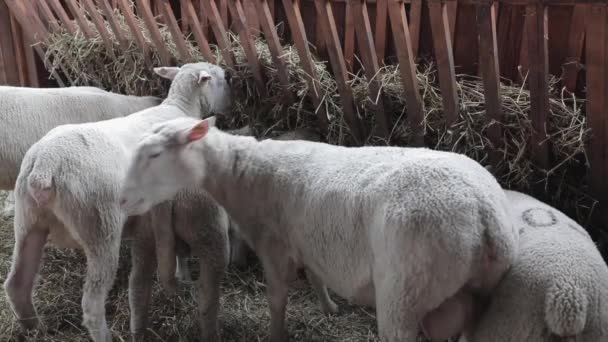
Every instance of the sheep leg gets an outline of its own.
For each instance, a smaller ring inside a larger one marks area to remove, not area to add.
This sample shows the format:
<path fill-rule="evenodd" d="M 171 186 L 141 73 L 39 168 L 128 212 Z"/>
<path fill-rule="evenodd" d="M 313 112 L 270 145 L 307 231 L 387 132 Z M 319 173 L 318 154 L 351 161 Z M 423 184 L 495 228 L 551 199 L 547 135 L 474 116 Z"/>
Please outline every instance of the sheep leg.
<path fill-rule="evenodd" d="M 289 276 L 292 270 L 295 266 L 288 257 L 285 249 L 279 241 L 272 241 L 268 240 L 262 242 L 257 250 L 262 265 L 267 283 L 267 295 L 269 303 L 270 315 L 270 331 L 269 342 L 283 342 L 288 341 L 288 335 L 285 326 L 285 312 L 287 303 Z"/>
<path fill-rule="evenodd" d="M 420 324 L 428 313 L 437 308 L 447 299 L 459 292 L 465 285 L 469 277 L 473 254 L 463 253 L 467 245 L 454 238 L 443 240 L 435 236 L 429 237 L 419 234 L 408 234 L 408 230 L 401 229 L 393 236 L 385 236 L 375 241 L 375 248 L 381 252 L 376 253 L 373 274 L 379 335 L 382 342 L 416 342 Z M 456 258 L 457 253 L 451 251 L 459 251 L 463 258 Z M 451 335 L 452 331 L 446 329 L 443 334 Z M 444 341 L 451 336 L 447 336 L 437 341 Z M 436 246 L 431 252 L 428 246 Z"/>
<path fill-rule="evenodd" d="M 88 330 L 94 342 L 111 342 L 111 333 L 107 325 L 105 314 L 105 301 L 114 281 L 118 267 L 118 261 L 120 244 L 121 226 L 114 227 L 101 230 L 103 231 L 114 232 L 104 239 L 97 240 L 93 243 L 86 241 L 84 248 L 87 259 L 87 273 L 85 281 L 82 301 L 83 315 L 83 324 Z"/>
<path fill-rule="evenodd" d="M 471 293 L 463 289 L 456 294 L 445 301 L 437 308 L 426 314 L 421 324 L 422 330 L 426 337 L 432 341 L 444 341 L 449 338 L 458 334 L 470 327 L 471 323 L 475 321 L 481 309 L 481 300 L 477 298 Z"/>
<path fill-rule="evenodd" d="M 149 212 L 150 218 L 150 224 L 154 233 L 156 246 L 156 252 L 158 267 L 159 278 L 162 286 L 169 294 L 175 295 L 177 292 L 177 280 L 175 276 L 177 272 L 177 259 L 175 234 L 173 230 L 172 202 L 159 204 Z"/>
<path fill-rule="evenodd" d="M 233 222 L 230 222 L 229 234 L 230 244 L 230 262 L 238 268 L 244 269 L 247 265 L 247 259 L 248 247 L 244 240 L 240 238 L 238 231 Z"/>
<path fill-rule="evenodd" d="M 177 266 L 175 275 L 177 279 L 181 281 L 188 282 L 192 281 L 190 268 L 189 267 L 188 260 L 189 252 L 189 248 L 184 241 L 178 238 L 176 241 L 176 251 L 177 259 L 176 266 Z"/>
<path fill-rule="evenodd" d="M 219 341 L 220 337 L 219 335 L 218 316 L 220 304 L 220 291 L 221 281 L 227 261 L 223 257 L 226 253 L 219 253 L 213 257 L 201 255 L 199 259 L 200 273 L 198 281 L 198 301 L 199 321 L 201 333 L 201 340 L 211 342 Z"/>
<path fill-rule="evenodd" d="M 4 203 L 4 208 L 2 212 L 2 215 L 7 218 L 9 218 L 13 216 L 14 215 L 15 205 L 14 191 L 9 191 Z"/>
<path fill-rule="evenodd" d="M 328 294 L 327 288 L 321 280 L 313 272 L 306 268 L 305 270 L 307 278 L 310 283 L 314 289 L 316 293 L 322 309 L 325 314 L 334 314 L 338 312 L 338 307 Z"/>
<path fill-rule="evenodd" d="M 138 236 L 134 240 L 131 250 L 132 268 L 129 279 L 129 301 L 131 312 L 130 322 L 131 338 L 132 342 L 143 342 L 144 340 L 148 322 L 148 312 L 154 273 L 156 267 L 155 250 L 154 242 L 151 238 L 143 236 L 145 232 Z"/>
<path fill-rule="evenodd" d="M 31 229 L 23 236 L 17 236 L 13 254 L 13 262 L 8 277 L 4 284 L 4 289 L 6 293 L 8 301 L 20 324 L 24 329 L 29 330 L 34 329 L 38 326 L 39 322 L 35 308 L 32 301 L 32 296 L 35 279 L 41 260 L 45 244 L 47 240 L 48 230 L 35 229 Z"/>

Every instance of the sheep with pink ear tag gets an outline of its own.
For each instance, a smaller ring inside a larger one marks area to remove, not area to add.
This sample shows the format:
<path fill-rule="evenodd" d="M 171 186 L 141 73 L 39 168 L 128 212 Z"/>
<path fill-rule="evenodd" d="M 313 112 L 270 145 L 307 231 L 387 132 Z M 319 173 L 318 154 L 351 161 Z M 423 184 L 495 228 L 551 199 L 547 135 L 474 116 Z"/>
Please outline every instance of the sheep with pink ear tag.
<path fill-rule="evenodd" d="M 240 233 L 261 260 L 266 278 L 271 321 L 269 334 L 271 342 L 287 341 L 287 332 L 284 323 L 290 273 L 295 263 L 306 268 L 312 282 L 326 286 L 340 296 L 358 304 L 376 307 L 380 339 L 387 342 L 415 342 L 421 329 L 439 342 L 459 333 L 465 328 L 473 297 L 487 297 L 517 256 L 518 234 L 508 214 L 508 203 L 504 192 L 496 180 L 483 166 L 464 155 L 427 149 L 395 147 L 346 147 L 301 140 L 283 141 L 231 135 L 214 127 L 214 119 L 179 118 L 159 124 L 153 133 L 139 140 L 123 183 L 122 193 L 126 210 L 133 214 L 145 212 L 183 189 L 198 187 L 209 193 L 238 225 Z M 453 312 L 461 316 L 452 318 L 444 312 Z"/>

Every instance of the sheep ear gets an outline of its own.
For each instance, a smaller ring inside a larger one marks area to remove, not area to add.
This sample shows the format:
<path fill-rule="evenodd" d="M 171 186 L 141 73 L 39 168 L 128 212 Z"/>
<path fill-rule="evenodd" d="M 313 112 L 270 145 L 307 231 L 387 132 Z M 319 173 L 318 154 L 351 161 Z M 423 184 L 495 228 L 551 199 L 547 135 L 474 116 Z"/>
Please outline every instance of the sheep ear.
<path fill-rule="evenodd" d="M 188 142 L 190 142 L 201 139 L 202 138 L 208 133 L 209 129 L 215 122 L 215 117 L 211 117 L 201 121 L 191 128 L 188 134 Z"/>
<path fill-rule="evenodd" d="M 181 67 L 155 67 L 153 70 L 156 74 L 164 78 L 171 80 L 173 80 L 179 71 Z"/>
<path fill-rule="evenodd" d="M 202 70 L 199 73 L 198 79 L 198 83 L 201 84 L 206 82 L 210 80 L 212 76 L 206 71 Z"/>

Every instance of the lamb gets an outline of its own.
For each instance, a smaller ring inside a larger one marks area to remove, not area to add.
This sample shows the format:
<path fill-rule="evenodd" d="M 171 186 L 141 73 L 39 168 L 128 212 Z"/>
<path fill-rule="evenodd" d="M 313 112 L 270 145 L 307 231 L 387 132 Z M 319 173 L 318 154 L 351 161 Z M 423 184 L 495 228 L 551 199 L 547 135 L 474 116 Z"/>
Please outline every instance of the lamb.
<path fill-rule="evenodd" d="M 0 86 L 0 136 L 4 138 L 0 142 L 0 190 L 12 190 L 16 180 L 23 157 L 29 147 L 37 141 L 51 129 L 62 124 L 83 123 L 109 119 L 124 116 L 160 104 L 162 99 L 152 96 L 146 96 L 140 97 L 117 94 L 93 87 L 39 88 Z M 4 215 L 11 216 L 13 211 L 14 196 L 11 191 L 4 206 Z"/>
<path fill-rule="evenodd" d="M 188 255 L 193 254 L 198 257 L 200 273 L 198 280 L 198 314 L 202 341 L 219 341 L 218 317 L 220 302 L 220 289 L 221 281 L 229 259 L 228 230 L 228 217 L 225 211 L 203 191 L 196 189 L 181 191 L 170 203 L 162 203 L 163 209 L 156 207 L 147 215 L 141 216 L 148 222 L 141 222 L 140 227 L 144 225 L 157 225 L 162 222 L 163 227 L 172 227 L 171 235 L 166 230 L 156 237 L 151 234 L 149 229 L 138 229 L 132 240 L 132 268 L 129 283 L 129 296 L 131 311 L 131 328 L 133 341 L 145 341 L 145 331 L 147 327 L 148 309 L 151 297 L 152 278 L 156 267 L 155 250 L 159 248 L 165 248 L 166 242 L 159 246 L 158 242 L 175 240 L 177 246 L 179 271 L 189 280 L 189 270 L 185 261 Z"/>
<path fill-rule="evenodd" d="M 424 320 L 452 298 L 466 292 L 487 296 L 500 280 L 517 255 L 518 235 L 508 216 L 506 195 L 493 176 L 478 163 L 463 155 L 420 148 L 380 147 L 342 147 L 317 142 L 264 140 L 227 134 L 214 127 L 215 117 L 203 120 L 180 118 L 157 125 L 154 133 L 140 140 L 123 181 L 121 203 L 125 211 L 133 215 L 147 211 L 151 206 L 171 198 L 181 189 L 199 185 L 210 194 L 236 222 L 243 237 L 260 259 L 266 276 L 271 320 L 269 335 L 272 342 L 288 340 L 284 324 L 288 277 L 294 263 L 302 265 L 337 294 L 355 303 L 376 307 L 379 334 L 382 341 L 414 342 Z M 449 325 L 427 333 L 448 337 L 460 332 L 462 327 Z"/>
<path fill-rule="evenodd" d="M 15 244 L 11 268 L 4 287 L 7 298 L 18 320 L 25 329 L 37 328 L 38 320 L 32 301 L 32 294 L 35 277 L 47 239 L 57 247 L 82 248 L 88 261 L 82 301 L 83 323 L 94 341 L 112 341 L 105 317 L 105 300 L 114 280 L 118 265 L 118 255 L 121 238 L 139 230 L 150 229 L 158 236 L 171 227 L 160 218 L 166 217 L 168 203 L 161 203 L 154 210 L 139 217 L 131 217 L 121 210 L 118 199 L 121 181 L 126 171 L 127 163 L 140 134 L 156 123 L 178 117 L 199 117 L 203 114 L 227 112 L 230 108 L 229 74 L 218 66 L 207 63 L 193 63 L 178 67 L 162 67 L 153 69 L 157 74 L 172 81 L 168 96 L 160 105 L 142 110 L 124 117 L 89 123 L 63 125 L 52 129 L 26 152 L 15 186 Z M 167 274 L 162 271 L 174 269 L 175 258 L 165 258 L 166 248 L 156 248 L 161 282 L 168 288 L 173 288 L 174 274 Z M 137 312 L 139 303 L 136 282 L 138 276 L 136 267 L 130 283 L 131 310 Z M 161 247 L 173 244 L 173 239 L 166 241 L 156 240 Z M 141 260 L 137 247 L 132 250 L 134 260 Z M 137 333 L 137 326 L 132 322 L 132 332 Z M 212 336 L 215 331 L 205 331 Z"/>
<path fill-rule="evenodd" d="M 517 259 L 493 293 L 488 308 L 482 309 L 480 318 L 464 332 L 459 342 L 477 342 L 494 341 L 498 342 L 533 341 L 543 342 L 560 341 L 595 342 L 608 340 L 608 267 L 588 234 L 582 227 L 558 210 L 530 196 L 514 191 L 505 191 L 511 206 L 510 215 L 515 219 L 520 232 L 520 246 Z"/>

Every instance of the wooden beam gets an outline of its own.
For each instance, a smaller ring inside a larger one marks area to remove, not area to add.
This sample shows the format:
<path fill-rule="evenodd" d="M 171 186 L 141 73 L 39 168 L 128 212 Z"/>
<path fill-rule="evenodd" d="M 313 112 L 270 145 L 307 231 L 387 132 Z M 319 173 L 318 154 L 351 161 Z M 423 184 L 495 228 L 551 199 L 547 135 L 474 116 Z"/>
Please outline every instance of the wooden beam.
<path fill-rule="evenodd" d="M 284 89 L 285 96 L 285 100 L 288 104 L 293 102 L 293 95 L 290 89 L 291 82 L 290 81 L 289 72 L 283 51 L 283 48 L 280 42 L 268 2 L 268 0 L 256 0 L 255 3 L 259 18 L 271 55 L 274 64 L 278 71 L 277 76 Z"/>
<path fill-rule="evenodd" d="M 591 139 L 588 146 L 590 163 L 589 175 L 591 188 L 600 202 L 600 209 L 603 220 L 602 225 L 608 223 L 608 157 L 606 151 L 608 144 L 608 29 L 608 7 L 600 5 L 590 6 L 588 10 L 586 49 L 587 113 L 588 125 L 591 129 Z"/>
<path fill-rule="evenodd" d="M 573 92 L 576 90 L 576 86 L 578 74 L 581 69 L 581 57 L 584 46 L 586 24 L 588 19 L 587 12 L 589 6 L 581 5 L 574 6 L 571 20 L 568 41 L 568 54 L 565 59 L 564 68 L 563 82 L 568 91 Z"/>
<path fill-rule="evenodd" d="M 213 53 L 210 47 L 207 39 L 197 15 L 196 9 L 194 7 L 192 1 L 187 0 L 181 2 L 184 9 L 186 15 L 189 19 L 190 24 L 199 48 L 203 56 L 208 62 L 212 63 L 216 63 L 215 55 Z"/>
<path fill-rule="evenodd" d="M 448 20 L 449 26 L 448 24 L 449 29 L 450 37 L 452 43 L 454 43 L 456 30 L 456 25 L 458 6 L 458 2 L 454 1 L 447 1 L 446 4 L 446 9 Z"/>
<path fill-rule="evenodd" d="M 429 0 L 428 2 L 432 31 L 434 51 L 437 63 L 444 113 L 445 111 L 447 127 L 449 127 L 458 120 L 458 98 L 457 94 L 455 72 L 452 48 L 452 44 L 449 32 L 449 22 L 447 16 L 447 9 L 444 3 L 439 0 Z"/>
<path fill-rule="evenodd" d="M 108 21 L 116 39 L 118 41 L 120 48 L 125 52 L 128 48 L 128 44 L 127 40 L 124 35 L 124 31 L 121 28 L 115 16 L 114 15 L 114 11 L 112 5 L 106 0 L 97 0 L 97 4 L 100 6 L 104 13 L 107 21 Z M 114 6 L 118 3 L 114 2 Z"/>
<path fill-rule="evenodd" d="M 37 3 L 40 11 L 39 11 L 42 15 L 48 26 L 51 30 L 57 32 L 60 30 L 60 26 L 56 18 L 51 10 L 48 5 L 46 1 L 38 1 Z"/>
<path fill-rule="evenodd" d="M 484 89 L 484 95 L 487 120 L 492 123 L 488 129 L 488 133 L 492 146 L 489 147 L 490 156 L 490 160 L 496 171 L 500 160 L 500 155 L 499 150 L 502 146 L 502 135 L 501 126 L 499 125 L 503 120 L 500 92 L 500 79 L 496 27 L 496 13 L 492 9 L 492 5 L 490 2 L 478 5 L 476 18 L 479 35 L 479 56 L 480 70 L 483 81 Z"/>
<path fill-rule="evenodd" d="M 250 68 L 254 77 L 260 96 L 264 97 L 267 96 L 266 83 L 260 63 L 258 58 L 257 53 L 251 32 L 250 31 L 250 27 L 245 15 L 244 9 L 240 0 L 234 0 L 229 2 L 229 9 L 234 22 L 236 24 L 240 39 L 242 45 Z"/>
<path fill-rule="evenodd" d="M 85 38 L 90 39 L 94 37 L 94 33 L 88 24 L 88 23 L 78 4 L 75 0 L 64 0 L 66 4 L 69 8 Z"/>
<path fill-rule="evenodd" d="M 220 48 L 221 53 L 224 60 L 227 65 L 232 68 L 234 67 L 234 59 L 232 55 L 231 48 L 231 44 L 229 40 L 228 34 L 225 27 L 219 11 L 214 0 L 204 0 L 203 3 L 208 18 L 215 37 Z"/>
<path fill-rule="evenodd" d="M 27 72 L 26 67 L 25 55 L 21 29 L 15 18 L 11 14 L 10 20 L 11 28 L 10 32 L 12 33 L 12 40 L 14 43 L 15 60 L 16 64 L 14 66 L 18 73 L 19 85 L 23 87 L 28 86 Z"/>
<path fill-rule="evenodd" d="M 130 30 L 135 42 L 141 50 L 144 57 L 144 61 L 148 67 L 152 67 L 152 62 L 150 58 L 150 51 L 147 43 L 136 21 L 131 5 L 125 0 L 117 0 L 117 4 L 121 11 Z"/>
<path fill-rule="evenodd" d="M 100 35 L 109 54 L 114 58 L 116 58 L 112 41 L 110 34 L 107 29 L 105 25 L 104 20 L 99 13 L 97 9 L 91 0 L 81 0 L 81 3 L 83 3 L 92 19 L 92 20 Z"/>
<path fill-rule="evenodd" d="M 341 101 L 344 112 L 344 119 L 350 130 L 356 144 L 362 145 L 364 142 L 364 136 L 363 127 L 355 111 L 352 90 L 349 84 L 349 79 L 345 61 L 332 9 L 332 4 L 327 0 L 315 0 L 315 5 L 318 17 L 322 20 L 322 24 L 328 31 L 325 36 L 332 69 L 336 78 L 338 90 L 341 97 Z"/>
<path fill-rule="evenodd" d="M 4 0 L 6 4 L 26 35 L 26 39 L 29 43 L 30 46 L 39 41 L 47 39 L 48 35 L 48 31 L 46 31 L 44 27 L 38 25 L 30 20 L 30 19 L 25 13 L 24 3 L 16 0 Z M 65 86 L 63 79 L 54 71 L 49 72 L 61 87 Z M 39 45 L 33 45 L 34 49 L 41 59 L 45 61 L 45 53 Z M 67 76 L 68 74 L 62 64 L 60 64 L 60 68 L 62 68 Z M 71 82 L 68 77 L 68 81 Z"/>
<path fill-rule="evenodd" d="M 531 19 L 531 24 L 528 29 L 529 77 L 529 84 L 531 103 L 530 115 L 533 129 L 531 140 L 531 147 L 532 157 L 538 167 L 546 169 L 549 167 L 549 150 L 546 127 L 549 114 L 548 57 L 548 37 L 547 14 L 547 7 L 543 5 L 529 5 L 526 11 L 526 15 Z"/>
<path fill-rule="evenodd" d="M 411 2 L 410 13 L 410 24 L 409 31 L 411 39 L 411 46 L 414 60 L 416 60 L 418 56 L 419 44 L 421 28 L 422 14 L 422 0 L 415 0 Z M 404 14 L 405 16 L 405 8 L 403 8 Z"/>
<path fill-rule="evenodd" d="M 150 33 L 150 37 L 158 52 L 162 63 L 165 65 L 171 65 L 171 55 L 167 49 L 158 28 L 156 20 L 155 20 L 150 7 L 146 0 L 135 0 L 140 15 L 143 19 L 146 27 L 149 33 Z"/>
<path fill-rule="evenodd" d="M 322 100 L 325 95 L 320 83 L 318 77 L 310 52 L 302 18 L 299 7 L 291 0 L 282 0 L 292 35 L 292 37 L 300 58 L 300 62 L 307 75 L 306 79 L 309 89 L 308 95 L 310 96 L 314 106 L 315 106 L 320 130 L 325 134 L 328 128 L 328 120 L 327 113 Z"/>
<path fill-rule="evenodd" d="M 68 32 L 73 34 L 77 31 L 75 25 L 68 15 L 64 8 L 59 1 L 60 0 L 48 0 L 52 8 Z"/>
<path fill-rule="evenodd" d="M 189 50 L 181 30 L 180 29 L 174 14 L 171 6 L 168 0 L 158 0 L 159 9 L 172 36 L 178 52 L 183 62 L 193 62 L 194 59 Z"/>
<path fill-rule="evenodd" d="M 352 6 L 352 2 L 347 2 L 345 6 L 345 25 L 344 48 L 344 56 L 348 70 L 352 72 L 354 67 L 355 43 L 355 29 Z M 326 28 L 319 33 L 319 38 L 324 41 L 325 39 L 324 35 L 327 30 Z M 320 28 L 323 28 L 322 25 L 318 24 Z M 318 18 L 317 20 L 320 24 L 321 21 Z"/>
<path fill-rule="evenodd" d="M 399 62 L 399 67 L 401 75 L 401 80 L 405 93 L 409 124 L 412 130 L 412 145 L 417 146 L 424 146 L 424 106 L 420 95 L 414 60 L 414 55 L 408 22 L 403 1 L 390 1 L 388 7 L 393 37 Z"/>
<path fill-rule="evenodd" d="M 383 66 L 386 51 L 387 33 L 388 9 L 388 0 L 378 0 L 376 4 L 376 10 L 375 33 L 375 50 L 378 61 Z"/>
<path fill-rule="evenodd" d="M 385 112 L 384 101 L 380 79 L 378 78 L 380 69 L 376 53 L 367 6 L 363 0 L 356 0 L 352 2 L 356 31 L 357 39 L 363 61 L 365 73 L 369 86 L 369 95 L 374 107 L 377 131 L 373 133 L 388 140 L 390 134 L 389 121 Z"/>

